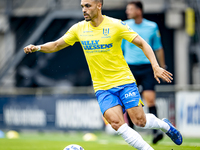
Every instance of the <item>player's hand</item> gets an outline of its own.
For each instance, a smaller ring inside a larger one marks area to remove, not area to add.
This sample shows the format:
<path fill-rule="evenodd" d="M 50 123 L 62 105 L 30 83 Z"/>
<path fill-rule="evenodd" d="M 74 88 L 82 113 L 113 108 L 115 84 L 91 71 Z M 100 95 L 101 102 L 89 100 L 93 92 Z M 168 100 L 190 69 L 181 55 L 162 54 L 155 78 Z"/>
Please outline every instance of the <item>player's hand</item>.
<path fill-rule="evenodd" d="M 167 66 L 165 65 L 160 67 L 164 69 L 167 70 Z M 162 81 L 162 82 L 166 82 L 163 78 Z"/>
<path fill-rule="evenodd" d="M 24 52 L 27 54 L 34 52 L 38 50 L 38 46 L 36 46 L 31 44 L 29 45 L 24 48 Z"/>
<path fill-rule="evenodd" d="M 152 70 L 154 70 L 154 76 L 158 83 L 160 83 L 159 77 L 160 78 L 169 83 L 171 83 L 173 79 L 172 77 L 173 75 L 171 73 L 164 69 L 158 66 Z"/>

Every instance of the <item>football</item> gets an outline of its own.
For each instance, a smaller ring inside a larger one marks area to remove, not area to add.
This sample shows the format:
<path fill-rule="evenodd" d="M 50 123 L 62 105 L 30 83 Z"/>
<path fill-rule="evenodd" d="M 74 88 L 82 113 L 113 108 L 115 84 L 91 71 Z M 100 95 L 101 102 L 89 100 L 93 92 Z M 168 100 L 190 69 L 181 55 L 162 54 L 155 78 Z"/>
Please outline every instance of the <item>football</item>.
<path fill-rule="evenodd" d="M 70 144 L 72 145 L 69 145 L 62 150 L 84 150 L 81 146 L 74 144 Z"/>

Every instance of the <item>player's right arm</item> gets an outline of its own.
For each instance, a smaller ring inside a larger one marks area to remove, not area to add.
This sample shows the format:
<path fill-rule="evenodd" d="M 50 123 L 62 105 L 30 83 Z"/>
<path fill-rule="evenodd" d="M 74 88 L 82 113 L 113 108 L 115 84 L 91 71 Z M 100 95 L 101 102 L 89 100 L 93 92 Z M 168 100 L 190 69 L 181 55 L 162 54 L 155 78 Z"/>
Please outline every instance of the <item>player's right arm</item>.
<path fill-rule="evenodd" d="M 79 41 L 79 40 L 76 35 L 76 34 L 78 30 L 78 24 L 73 25 L 60 39 L 59 39 L 55 41 L 46 43 L 41 45 L 32 45 L 32 44 L 27 46 L 24 48 L 24 52 L 27 54 L 38 51 L 45 53 L 51 53 L 56 52 L 71 45 L 71 46 L 75 44 L 74 43 Z"/>
<path fill-rule="evenodd" d="M 61 38 L 55 41 L 46 43 L 41 45 L 33 45 L 31 44 L 27 46 L 24 48 L 24 52 L 27 54 L 38 51 L 45 53 L 51 53 L 56 52 L 60 50 L 69 46 L 69 44 L 67 44 L 64 40 L 62 36 Z"/>

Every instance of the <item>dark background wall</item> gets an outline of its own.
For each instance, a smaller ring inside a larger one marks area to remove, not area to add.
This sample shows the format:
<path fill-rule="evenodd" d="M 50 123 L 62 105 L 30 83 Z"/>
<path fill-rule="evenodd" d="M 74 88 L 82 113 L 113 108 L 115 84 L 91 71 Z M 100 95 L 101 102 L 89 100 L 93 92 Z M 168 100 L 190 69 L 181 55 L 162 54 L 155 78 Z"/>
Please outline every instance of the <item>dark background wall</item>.
<path fill-rule="evenodd" d="M 27 55 L 23 60 L 17 67 L 16 82 L 17 87 L 37 87 L 60 86 L 87 86 L 92 84 L 91 79 L 87 64 L 81 47 L 79 43 L 76 43 L 73 47 L 69 47 L 58 52 L 49 54 L 45 54 L 37 52 Z M 165 51 L 165 55 L 166 63 L 170 72 L 174 73 L 174 52 L 173 35 L 174 31 L 166 28 L 164 23 L 165 17 L 163 13 L 159 14 L 145 14 L 144 18 L 154 21 L 158 24 L 160 30 L 163 46 Z M 55 19 L 44 32 L 40 38 L 37 42 L 31 44 L 40 44 L 55 40 L 61 37 L 70 27 L 72 22 L 76 22 L 81 21 L 71 18 L 66 19 Z M 42 18 L 33 17 L 31 18 L 11 18 L 12 29 L 16 31 L 16 37 L 17 41 L 16 44 L 18 48 L 25 38 L 35 31 L 33 30 L 38 26 L 37 22 Z M 125 10 L 107 10 L 102 12 L 105 15 L 123 20 L 127 20 Z M 30 23 L 32 25 L 30 28 Z"/>

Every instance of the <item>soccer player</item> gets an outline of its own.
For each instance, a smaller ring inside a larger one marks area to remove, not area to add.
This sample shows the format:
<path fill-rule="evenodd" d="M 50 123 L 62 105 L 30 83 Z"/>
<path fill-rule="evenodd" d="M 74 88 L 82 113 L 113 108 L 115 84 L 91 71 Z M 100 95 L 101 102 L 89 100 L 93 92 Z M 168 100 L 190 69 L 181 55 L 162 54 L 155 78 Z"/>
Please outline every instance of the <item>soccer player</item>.
<path fill-rule="evenodd" d="M 138 86 L 142 84 L 142 97 L 145 101 L 148 107 L 149 112 L 153 114 L 157 117 L 157 110 L 155 104 L 155 96 L 156 98 L 155 90 L 156 80 L 154 79 L 154 75 L 150 61 L 148 59 L 140 48 L 133 44 L 123 39 L 122 44 L 122 49 L 124 52 L 124 56 L 136 80 Z M 164 53 L 161 42 L 160 35 L 158 27 L 156 23 L 143 18 L 143 5 L 141 1 L 131 1 L 133 2 L 129 2 L 126 8 L 126 12 L 128 20 L 124 21 L 127 25 L 140 35 L 153 49 L 159 61 L 159 63 L 162 68 L 166 68 L 164 56 Z M 153 129 L 153 143 L 155 144 L 160 140 L 163 138 L 163 134 L 157 130 Z M 129 125 L 131 127 L 133 127 L 133 123 L 132 123 L 130 118 L 127 114 Z"/>
<path fill-rule="evenodd" d="M 127 111 L 135 124 L 145 129 L 151 129 L 153 128 L 160 129 L 166 133 L 176 144 L 180 145 L 182 142 L 182 136 L 172 125 L 167 119 L 161 120 L 157 118 L 152 114 L 145 114 L 142 107 L 143 105 L 133 76 L 123 56 L 121 48 L 121 43 L 123 38 L 136 45 L 142 49 L 149 59 L 153 68 L 155 77 L 158 82 L 160 82 L 159 77 L 170 83 L 172 79 L 172 74 L 160 67 L 159 66 L 151 48 L 138 34 L 131 29 L 122 21 L 102 15 L 102 10 L 103 0 L 81 0 L 81 6 L 85 20 L 74 25 L 59 39 L 55 41 L 40 45 L 29 45 L 23 49 L 26 54 L 38 51 L 45 53 L 51 53 L 56 52 L 68 46 L 72 46 L 75 42 L 79 42 L 82 46 L 90 71 L 96 96 L 102 113 L 106 119 L 117 132 L 118 134 L 122 136 L 127 143 L 140 150 L 154 150 L 148 143 L 144 141 L 140 135 L 126 124 L 124 120 L 123 112 Z"/>

